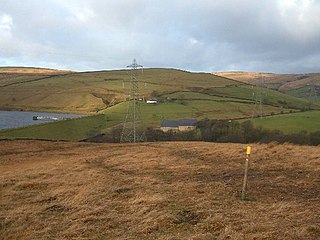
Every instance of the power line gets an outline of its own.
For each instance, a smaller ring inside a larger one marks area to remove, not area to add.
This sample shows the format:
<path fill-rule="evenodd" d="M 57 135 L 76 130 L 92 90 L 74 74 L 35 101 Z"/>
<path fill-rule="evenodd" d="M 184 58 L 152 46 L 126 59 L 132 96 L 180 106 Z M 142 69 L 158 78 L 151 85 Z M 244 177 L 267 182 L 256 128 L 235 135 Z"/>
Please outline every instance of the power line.
<path fill-rule="evenodd" d="M 317 103 L 318 99 L 317 98 L 317 89 L 315 85 L 314 80 L 312 80 L 310 84 L 307 85 L 309 86 L 308 93 L 309 91 L 308 101 L 309 109 L 311 109 L 313 103 Z"/>
<path fill-rule="evenodd" d="M 127 112 L 120 140 L 120 142 L 133 142 L 133 143 L 137 142 L 146 141 L 146 137 L 144 132 L 142 128 L 143 126 L 142 121 L 143 123 L 140 109 L 140 105 L 138 101 L 139 95 L 139 82 L 137 76 L 137 70 L 144 67 L 141 65 L 137 64 L 136 59 L 133 59 L 133 63 L 127 67 L 131 68 L 131 81 L 130 98 L 127 102 L 128 105 Z"/>
<path fill-rule="evenodd" d="M 264 79 L 260 73 L 259 78 L 257 82 L 256 80 L 255 91 L 253 92 L 254 102 L 255 100 L 254 105 L 252 113 L 252 118 L 259 117 L 262 119 L 263 117 L 263 92 L 262 92 L 264 84 Z"/>

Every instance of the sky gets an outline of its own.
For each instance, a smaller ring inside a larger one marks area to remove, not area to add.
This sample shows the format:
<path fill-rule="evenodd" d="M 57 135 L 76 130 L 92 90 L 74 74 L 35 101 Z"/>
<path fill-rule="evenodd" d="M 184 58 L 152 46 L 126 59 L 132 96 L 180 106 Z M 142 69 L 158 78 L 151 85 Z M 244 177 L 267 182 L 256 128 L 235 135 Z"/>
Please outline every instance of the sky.
<path fill-rule="evenodd" d="M 167 67 L 199 72 L 240 71 L 284 73 L 297 73 L 320 72 L 320 0 L 314 0 L 22 0 L 0 0 L 0 66 L 26 66 L 65 69 L 80 71 L 108 69 L 122 69 L 131 63 L 134 57 L 143 67 Z"/>

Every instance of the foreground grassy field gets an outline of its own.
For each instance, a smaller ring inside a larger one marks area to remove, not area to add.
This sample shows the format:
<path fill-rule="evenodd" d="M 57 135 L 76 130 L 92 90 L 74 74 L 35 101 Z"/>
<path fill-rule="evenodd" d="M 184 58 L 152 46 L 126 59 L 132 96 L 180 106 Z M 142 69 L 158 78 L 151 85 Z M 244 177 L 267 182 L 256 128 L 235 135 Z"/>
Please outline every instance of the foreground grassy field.
<path fill-rule="evenodd" d="M 1 196 L 0 201 L 0 239 L 7 239 L 319 239 L 320 231 L 320 196 L 319 161 L 320 149 L 316 147 L 304 147 L 289 145 L 254 145 L 249 173 L 248 201 L 241 201 L 239 196 L 242 184 L 245 145 L 237 144 L 220 144 L 197 142 L 148 143 L 136 144 L 96 144 L 29 141 L 0 141 Z"/>

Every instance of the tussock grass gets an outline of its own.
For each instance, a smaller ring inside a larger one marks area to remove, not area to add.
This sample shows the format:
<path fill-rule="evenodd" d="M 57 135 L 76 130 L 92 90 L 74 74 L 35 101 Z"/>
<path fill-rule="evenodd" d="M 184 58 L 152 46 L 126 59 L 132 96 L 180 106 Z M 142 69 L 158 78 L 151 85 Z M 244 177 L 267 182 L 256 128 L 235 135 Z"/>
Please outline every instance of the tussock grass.
<path fill-rule="evenodd" d="M 250 201 L 240 201 L 240 193 L 242 184 L 244 155 L 246 146 L 239 144 L 225 144 L 194 142 L 187 142 L 124 144 L 102 144 L 25 141 L 0 141 L 1 192 L 0 205 L 0 239 L 7 239 L 317 239 L 320 233 L 319 202 L 320 194 L 319 163 L 320 149 L 316 147 L 302 147 L 285 144 L 281 145 L 273 143 L 269 144 L 253 145 L 252 157 L 249 172 L 249 182 L 248 195 L 254 199 Z"/>

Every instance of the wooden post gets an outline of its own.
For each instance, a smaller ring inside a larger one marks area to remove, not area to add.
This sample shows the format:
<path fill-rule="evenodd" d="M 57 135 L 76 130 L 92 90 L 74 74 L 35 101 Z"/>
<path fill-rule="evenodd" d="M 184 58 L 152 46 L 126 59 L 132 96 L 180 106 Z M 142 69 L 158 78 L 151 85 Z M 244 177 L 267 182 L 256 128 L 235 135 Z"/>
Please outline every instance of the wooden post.
<path fill-rule="evenodd" d="M 246 153 L 245 166 L 244 176 L 242 192 L 241 197 L 242 200 L 245 200 L 246 196 L 247 184 L 248 173 L 249 163 L 249 159 L 251 152 L 251 147 L 249 146 L 248 145 Z"/>

